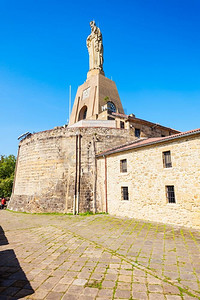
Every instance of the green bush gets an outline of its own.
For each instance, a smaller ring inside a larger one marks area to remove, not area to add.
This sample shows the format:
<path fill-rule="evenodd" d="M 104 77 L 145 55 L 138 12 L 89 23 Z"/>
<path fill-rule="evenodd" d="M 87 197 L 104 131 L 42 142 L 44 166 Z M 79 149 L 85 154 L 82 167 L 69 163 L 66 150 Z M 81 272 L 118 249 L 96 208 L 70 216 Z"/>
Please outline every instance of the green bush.
<path fill-rule="evenodd" d="M 7 156 L 0 156 L 0 197 L 10 197 L 12 192 L 12 187 L 13 183 L 16 160 L 16 159 L 14 155 L 11 155 Z"/>

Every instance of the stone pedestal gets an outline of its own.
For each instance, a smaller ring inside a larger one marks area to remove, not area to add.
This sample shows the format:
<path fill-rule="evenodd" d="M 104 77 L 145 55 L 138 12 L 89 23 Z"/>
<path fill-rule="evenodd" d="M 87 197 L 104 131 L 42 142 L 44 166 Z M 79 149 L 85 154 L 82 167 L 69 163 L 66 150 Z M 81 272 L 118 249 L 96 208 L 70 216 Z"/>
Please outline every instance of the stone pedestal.
<path fill-rule="evenodd" d="M 102 113 L 102 108 L 106 103 L 108 101 L 112 102 L 116 106 L 116 111 L 120 113 L 124 113 L 124 112 L 115 82 L 111 80 L 104 76 L 104 72 L 98 69 L 93 69 L 88 72 L 86 82 L 78 88 L 72 111 L 70 118 L 69 125 L 72 125 L 77 122 L 83 119 L 98 119 L 98 115 Z"/>

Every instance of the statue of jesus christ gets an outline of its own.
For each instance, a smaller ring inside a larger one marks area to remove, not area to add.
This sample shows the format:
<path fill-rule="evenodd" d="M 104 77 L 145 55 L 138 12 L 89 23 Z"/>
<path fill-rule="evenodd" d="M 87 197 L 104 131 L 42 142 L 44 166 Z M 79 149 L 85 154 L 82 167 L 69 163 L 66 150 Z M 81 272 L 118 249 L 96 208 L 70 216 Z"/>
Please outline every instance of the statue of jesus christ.
<path fill-rule="evenodd" d="M 90 70 L 94 69 L 98 69 L 103 71 L 103 50 L 102 35 L 99 28 L 96 25 L 94 21 L 91 21 L 90 24 L 91 30 L 91 34 L 88 36 L 87 41 L 86 41 L 89 54 L 89 64 Z"/>

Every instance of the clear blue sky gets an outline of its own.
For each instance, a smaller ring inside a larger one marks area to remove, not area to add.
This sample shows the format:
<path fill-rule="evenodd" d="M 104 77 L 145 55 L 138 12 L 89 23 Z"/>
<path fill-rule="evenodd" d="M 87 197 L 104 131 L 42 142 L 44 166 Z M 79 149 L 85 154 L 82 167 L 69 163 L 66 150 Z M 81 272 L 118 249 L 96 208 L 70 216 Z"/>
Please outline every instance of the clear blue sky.
<path fill-rule="evenodd" d="M 134 113 L 138 117 L 183 131 L 200 127 L 200 40 L 199 36 L 200 28 L 200 0 L 132 0 L 126 1 L 103 0 L 99 1 L 33 0 L 0 0 L 0 108 L 1 112 L 0 133 L 0 155 L 17 154 L 18 141 L 17 137 L 26 131 L 35 132 L 44 130 L 63 125 L 68 121 L 68 105 L 69 85 L 72 85 L 72 99 L 74 100 L 77 87 L 85 81 L 89 63 L 86 45 L 86 39 L 90 32 L 89 22 L 94 19 L 100 28 L 103 35 L 104 53 L 104 70 L 107 77 L 112 78 L 116 82 L 123 105 L 127 114 Z"/>

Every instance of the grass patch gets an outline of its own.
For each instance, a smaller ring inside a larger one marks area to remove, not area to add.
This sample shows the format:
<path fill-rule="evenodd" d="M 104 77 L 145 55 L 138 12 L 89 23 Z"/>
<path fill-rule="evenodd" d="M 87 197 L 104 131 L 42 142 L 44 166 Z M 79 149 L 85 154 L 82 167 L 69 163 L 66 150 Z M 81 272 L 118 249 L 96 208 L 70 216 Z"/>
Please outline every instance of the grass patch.
<path fill-rule="evenodd" d="M 100 282 L 96 280 L 93 281 L 95 282 L 89 283 L 88 283 L 84 286 L 86 287 L 95 288 L 102 289 L 102 282 Z"/>
<path fill-rule="evenodd" d="M 30 212 L 16 211 L 8 209 L 5 210 L 13 213 L 23 214 L 38 215 L 56 215 L 63 216 L 67 215 L 71 216 L 74 214 L 72 213 L 65 213 L 53 212 L 49 212 L 33 213 Z M 89 211 L 83 213 L 79 213 L 79 216 L 83 216 L 96 215 L 107 214 L 108 216 L 108 213 L 104 212 L 99 212 L 95 214 L 93 212 Z"/>
<path fill-rule="evenodd" d="M 58 215 L 62 216 L 69 215 L 74 215 L 71 213 L 65 213 L 53 212 L 49 212 L 33 213 L 29 212 L 15 211 L 9 209 L 5 209 L 8 211 L 12 213 L 24 214 L 35 215 Z"/>
<path fill-rule="evenodd" d="M 79 213 L 80 216 L 83 216 L 94 215 L 94 213 L 90 211 L 87 211 L 83 213 Z"/>

